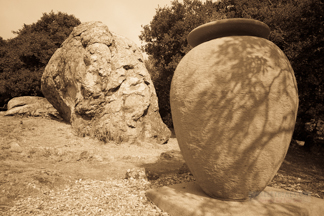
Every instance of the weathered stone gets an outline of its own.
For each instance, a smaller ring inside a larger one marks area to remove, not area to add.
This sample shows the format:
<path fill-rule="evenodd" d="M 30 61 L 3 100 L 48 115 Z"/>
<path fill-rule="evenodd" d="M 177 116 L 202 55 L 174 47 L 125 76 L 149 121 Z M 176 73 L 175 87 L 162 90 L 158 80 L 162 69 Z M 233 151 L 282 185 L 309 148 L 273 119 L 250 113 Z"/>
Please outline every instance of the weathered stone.
<path fill-rule="evenodd" d="M 23 97 L 18 97 L 14 98 L 9 101 L 7 106 L 7 110 L 4 115 L 7 116 L 18 115 L 39 116 L 52 116 L 58 118 L 60 118 L 58 111 L 48 102 L 46 98 L 34 96 L 21 96 Z"/>
<path fill-rule="evenodd" d="M 128 169 L 125 175 L 125 179 L 147 179 L 145 168 L 134 168 L 132 169 Z"/>
<path fill-rule="evenodd" d="M 13 152 L 21 153 L 23 150 L 21 146 L 16 142 L 12 142 L 8 145 L 10 145 L 10 151 Z"/>
<path fill-rule="evenodd" d="M 194 181 L 189 183 L 185 183 L 151 189 L 146 192 L 147 198 L 164 211 L 171 215 L 194 216 L 260 216 L 295 216 L 299 215 L 308 216 L 322 216 L 324 211 L 324 200 L 306 194 L 268 187 L 256 197 L 252 197 L 247 200 L 242 202 L 236 201 L 226 201 L 212 198 L 206 195 Z"/>
<path fill-rule="evenodd" d="M 191 172 L 189 168 L 186 163 L 182 163 L 184 164 L 179 168 L 178 174 L 190 173 L 191 175 Z"/>
<path fill-rule="evenodd" d="M 80 156 L 77 161 L 86 160 L 87 160 L 92 157 L 90 152 L 86 151 L 84 151 L 80 153 Z"/>
<path fill-rule="evenodd" d="M 162 121 L 158 111 L 158 105 L 157 98 L 153 84 L 143 62 L 141 52 L 133 42 L 121 36 L 111 33 L 106 25 L 99 22 L 88 22 L 75 27 L 69 37 L 54 54 L 45 69 L 42 79 L 42 91 L 45 96 L 61 114 L 65 120 L 71 123 L 73 127 L 79 134 L 93 136 L 105 141 L 127 142 L 144 141 L 148 142 L 163 143 L 167 142 L 170 136 L 170 131 Z"/>
<path fill-rule="evenodd" d="M 174 158 L 174 156 L 173 152 L 163 152 L 162 154 L 161 152 L 160 159 L 165 160 L 170 160 Z"/>

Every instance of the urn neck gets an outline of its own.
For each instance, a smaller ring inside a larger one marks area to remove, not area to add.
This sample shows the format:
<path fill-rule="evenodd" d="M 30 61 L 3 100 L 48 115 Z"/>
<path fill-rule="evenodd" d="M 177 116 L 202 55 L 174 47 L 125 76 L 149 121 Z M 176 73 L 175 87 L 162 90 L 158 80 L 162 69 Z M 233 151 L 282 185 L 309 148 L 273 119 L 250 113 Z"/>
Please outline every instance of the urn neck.
<path fill-rule="evenodd" d="M 190 32 L 187 38 L 188 43 L 193 47 L 205 42 L 215 39 L 223 37 L 234 36 L 253 36 L 268 39 L 270 32 L 270 28 L 264 23 L 260 21 L 252 19 L 238 18 L 231 19 L 226 19 L 210 22 L 199 26 Z"/>

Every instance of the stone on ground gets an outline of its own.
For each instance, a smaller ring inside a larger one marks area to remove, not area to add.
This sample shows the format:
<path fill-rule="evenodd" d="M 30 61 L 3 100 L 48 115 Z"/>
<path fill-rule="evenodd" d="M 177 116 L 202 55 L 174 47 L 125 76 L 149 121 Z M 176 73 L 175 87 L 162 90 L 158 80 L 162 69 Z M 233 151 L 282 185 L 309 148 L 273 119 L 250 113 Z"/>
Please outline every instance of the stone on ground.
<path fill-rule="evenodd" d="M 236 201 L 225 201 L 212 198 L 209 198 L 194 181 L 189 183 L 185 183 L 148 190 L 146 196 L 161 209 L 173 216 L 181 215 L 184 216 L 261 216 L 275 216 L 279 215 L 292 216 L 300 215 L 307 216 L 320 216 L 324 215 L 324 200 L 300 193 L 287 191 L 285 190 L 268 187 L 256 197 L 242 202 Z"/>
<path fill-rule="evenodd" d="M 58 118 L 60 118 L 58 111 L 53 107 L 51 103 L 48 102 L 46 98 L 42 97 L 34 96 L 23 96 L 21 97 L 16 97 L 10 100 L 7 105 L 7 110 L 4 115 L 7 116 L 19 115 L 36 116 L 34 117 L 41 116 L 50 116 Z"/>
<path fill-rule="evenodd" d="M 88 22 L 77 26 L 50 59 L 42 77 L 42 92 L 48 100 L 60 113 L 66 122 L 70 122 L 75 130 L 80 134 L 96 137 L 104 141 L 127 142 L 145 141 L 161 144 L 167 142 L 170 136 L 170 131 L 162 121 L 159 113 L 157 96 L 150 76 L 144 64 L 142 53 L 134 42 L 109 31 L 107 26 L 100 22 Z"/>

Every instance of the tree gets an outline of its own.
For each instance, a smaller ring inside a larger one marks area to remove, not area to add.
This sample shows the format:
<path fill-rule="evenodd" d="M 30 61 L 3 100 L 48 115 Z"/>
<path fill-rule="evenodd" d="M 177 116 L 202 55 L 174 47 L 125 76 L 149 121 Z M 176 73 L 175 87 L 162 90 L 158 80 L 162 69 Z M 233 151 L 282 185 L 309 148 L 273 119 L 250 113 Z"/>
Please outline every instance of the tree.
<path fill-rule="evenodd" d="M 268 24 L 271 30 L 270 36 L 270 40 L 282 49 L 289 59 L 295 72 L 299 93 L 299 108 L 296 129 L 294 134 L 295 138 L 304 140 L 317 134 L 317 129 L 318 121 L 324 118 L 324 75 L 323 71 L 324 61 L 324 41 L 323 37 L 324 29 L 324 4 L 322 0 L 279 0 L 263 1 L 258 5 L 255 1 L 239 0 L 233 1 L 234 7 L 232 17 L 244 17 L 258 19 Z M 310 128 L 306 126 L 308 122 L 313 122 L 315 126 Z"/>
<path fill-rule="evenodd" d="M 156 13 L 150 24 L 144 26 L 140 36 L 140 39 L 146 43 L 143 48 L 150 57 L 149 60 L 150 64 L 154 65 L 154 71 L 149 70 L 152 76 L 153 74 L 153 80 L 159 100 L 159 105 L 161 117 L 169 127 L 173 127 L 172 123 L 169 99 L 171 80 L 175 69 L 181 59 L 191 48 L 186 39 L 191 30 L 200 25 L 209 21 L 215 14 L 214 12 L 218 10 L 219 4 L 211 1 L 202 2 L 197 0 L 184 0 L 182 4 L 176 0 L 172 2 L 170 7 L 158 8 L 156 9 Z M 221 17 L 218 12 L 217 16 Z"/>
<path fill-rule="evenodd" d="M 157 92 L 162 116 L 169 126 L 172 126 L 170 115 L 169 96 L 169 92 L 172 76 L 177 64 L 180 60 L 190 49 L 186 41 L 187 34 L 197 26 L 210 21 L 226 18 L 250 18 L 262 21 L 268 25 L 271 30 L 269 39 L 282 49 L 289 59 L 295 72 L 298 85 L 299 95 L 299 109 L 298 113 L 295 137 L 297 138 L 299 133 L 298 127 L 304 128 L 305 123 L 312 120 L 317 125 L 318 120 L 324 117 L 324 75 L 323 71 L 324 65 L 324 40 L 323 36 L 324 30 L 324 5 L 323 0 L 269 0 L 265 1 L 253 0 L 224 0 L 214 3 L 210 1 L 204 2 L 186 0 L 182 4 L 177 1 L 173 1 L 171 7 L 159 8 L 156 10 L 156 14 L 150 24 L 143 27 L 140 39 L 146 43 L 144 49 L 150 56 L 149 60 L 154 67 L 150 69 Z"/>
<path fill-rule="evenodd" d="M 2 106 L 13 97 L 27 95 L 37 95 L 42 96 L 40 85 L 41 77 L 47 63 L 56 50 L 69 35 L 72 32 L 73 28 L 81 23 L 78 19 L 71 15 L 59 12 L 55 14 L 53 11 L 48 14 L 44 13 L 40 20 L 30 25 L 24 24 L 23 28 L 14 32 L 17 36 L 11 39 L 7 40 L 0 39 L 1 46 L 0 51 L 0 95 L 0 106 Z"/>
<path fill-rule="evenodd" d="M 298 9 L 292 18 L 299 21 L 289 26 L 289 31 L 287 31 L 286 45 L 284 49 L 291 61 L 295 72 L 298 85 L 299 92 L 300 106 L 298 116 L 300 124 L 298 126 L 303 131 L 307 122 L 314 121 L 314 125 L 318 125 L 318 121 L 324 118 L 324 75 L 323 71 L 324 65 L 324 40 L 323 36 L 324 32 L 324 19 L 323 15 L 324 11 L 324 5 L 323 1 L 317 0 L 307 0 L 309 1 L 299 2 Z M 319 132 L 317 127 L 315 126 L 312 131 L 306 133 L 315 135 Z M 297 129 L 296 134 L 300 139 L 305 139 L 305 136 L 299 136 Z"/>

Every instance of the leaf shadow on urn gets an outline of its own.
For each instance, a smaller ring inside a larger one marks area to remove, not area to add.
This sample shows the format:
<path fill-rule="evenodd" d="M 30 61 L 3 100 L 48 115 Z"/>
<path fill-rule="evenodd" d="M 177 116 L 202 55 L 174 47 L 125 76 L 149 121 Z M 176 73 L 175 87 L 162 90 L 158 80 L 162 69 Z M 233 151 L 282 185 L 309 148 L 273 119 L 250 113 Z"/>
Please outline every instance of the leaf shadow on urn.
<path fill-rule="evenodd" d="M 247 36 L 230 36 L 203 43 L 191 50 L 181 61 L 177 68 L 171 84 L 171 107 L 175 131 L 182 153 L 187 164 L 203 191 L 210 196 L 218 199 L 243 201 L 258 195 L 272 179 L 280 167 L 286 155 L 295 125 L 298 105 L 297 84 L 291 67 L 288 60 L 281 50 L 271 42 L 265 39 Z M 301 210 L 289 209 L 294 213 Z M 224 212 L 227 206 L 224 202 Z"/>

